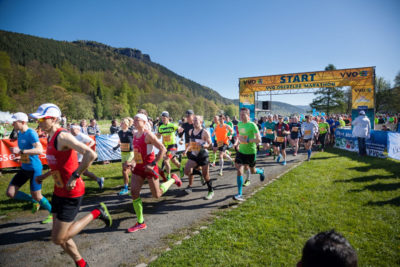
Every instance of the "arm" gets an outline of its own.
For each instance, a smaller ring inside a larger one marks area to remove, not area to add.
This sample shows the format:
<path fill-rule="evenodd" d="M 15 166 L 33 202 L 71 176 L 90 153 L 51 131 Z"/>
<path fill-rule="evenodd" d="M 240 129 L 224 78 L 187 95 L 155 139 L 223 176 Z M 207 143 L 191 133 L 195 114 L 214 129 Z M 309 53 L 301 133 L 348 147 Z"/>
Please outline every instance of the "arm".
<path fill-rule="evenodd" d="M 211 143 L 211 138 L 208 131 L 204 130 L 203 129 L 202 137 L 203 141 L 207 142 L 202 146 L 205 148 L 209 148 L 212 142 Z"/>
<path fill-rule="evenodd" d="M 39 176 L 35 176 L 37 177 L 35 178 L 37 183 L 40 184 L 44 181 L 42 180 L 44 180 L 51 175 L 51 171 L 48 171 L 48 172 Z"/>
<path fill-rule="evenodd" d="M 43 148 L 41 143 L 39 142 L 35 142 L 37 143 L 33 143 L 33 148 L 31 149 L 20 150 L 19 147 L 16 147 L 12 148 L 12 152 L 16 154 L 18 154 L 22 152 L 23 154 L 32 155 L 39 155 L 43 153 Z"/>
<path fill-rule="evenodd" d="M 261 142 L 261 137 L 259 132 L 258 132 L 256 133 L 255 134 L 255 138 L 253 139 L 249 139 L 248 142 L 252 142 L 258 144 Z"/>
<path fill-rule="evenodd" d="M 145 138 L 145 142 L 148 144 L 151 144 L 156 147 L 159 151 L 157 155 L 156 156 L 155 160 L 154 160 L 156 164 L 162 159 L 166 152 L 167 151 L 165 147 L 157 138 L 153 133 L 149 132 L 147 132 L 147 134 Z M 154 169 L 153 168 L 153 166 L 151 166 L 147 165 L 146 168 Z"/>

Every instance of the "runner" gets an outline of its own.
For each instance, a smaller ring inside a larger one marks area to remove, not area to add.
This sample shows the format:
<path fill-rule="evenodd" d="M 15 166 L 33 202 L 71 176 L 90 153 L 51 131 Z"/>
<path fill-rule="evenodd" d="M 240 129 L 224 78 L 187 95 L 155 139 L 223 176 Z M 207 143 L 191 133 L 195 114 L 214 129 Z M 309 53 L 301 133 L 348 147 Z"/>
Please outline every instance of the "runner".
<path fill-rule="evenodd" d="M 215 115 L 212 122 L 210 126 L 210 130 L 211 128 L 213 132 L 215 131 L 215 127 L 218 125 L 219 117 L 218 115 Z M 211 167 L 215 167 L 216 165 L 216 160 L 217 154 L 216 150 L 213 149 L 213 154 L 212 158 L 213 160 L 210 164 Z M 213 146 L 213 147 L 217 147 L 215 135 L 214 134 L 211 138 Z"/>
<path fill-rule="evenodd" d="M 267 118 L 267 121 L 263 122 L 261 126 L 262 128 L 261 132 L 262 132 L 263 135 L 261 139 L 262 139 L 263 150 L 266 151 L 266 150 L 270 150 L 270 154 L 272 155 L 273 153 L 273 149 L 271 146 L 271 144 L 273 144 L 275 139 L 275 135 L 274 132 L 276 123 L 272 120 L 274 118 L 273 117 L 270 113 Z M 275 155 L 274 158 L 275 160 Z"/>
<path fill-rule="evenodd" d="M 134 125 L 137 131 L 133 135 L 134 160 L 135 164 L 131 182 L 131 190 L 133 205 L 137 218 L 137 223 L 133 226 L 127 229 L 128 233 L 136 232 L 136 231 L 148 228 L 144 222 L 142 201 L 140 197 L 140 192 L 146 177 L 153 197 L 160 198 L 170 187 L 174 182 L 179 188 L 182 183 L 178 176 L 172 174 L 170 179 L 160 185 L 158 177 L 160 176 L 157 164 L 163 157 L 166 152 L 166 149 L 153 133 L 147 129 L 147 124 L 148 120 L 146 115 L 138 113 L 134 118 Z M 159 151 L 156 157 L 153 148 L 156 147 Z"/>
<path fill-rule="evenodd" d="M 164 159 L 165 169 L 167 173 L 167 178 L 170 179 L 171 177 L 171 169 L 170 160 L 177 166 L 180 171 L 180 178 L 183 178 L 184 174 L 183 171 L 183 167 L 180 163 L 176 157 L 177 147 L 175 132 L 178 130 L 179 126 L 175 124 L 170 122 L 170 117 L 168 111 L 163 111 L 161 115 L 162 123 L 158 129 L 157 137 L 160 138 L 162 135 L 162 141 L 167 150 L 167 152 L 163 159 Z"/>
<path fill-rule="evenodd" d="M 54 221 L 51 234 L 53 243 L 61 246 L 64 250 L 75 262 L 77 266 L 88 266 L 80 254 L 76 245 L 72 238 L 76 235 L 92 221 L 97 218 L 103 220 L 107 226 L 112 226 L 112 219 L 104 203 L 100 203 L 100 206 L 92 211 L 87 215 L 77 221 L 74 220 L 79 210 L 85 191 L 84 182 L 80 176 L 84 170 L 88 168 L 97 156 L 95 152 L 87 146 L 76 139 L 59 125 L 59 121 L 61 113 L 58 107 L 53 104 L 42 104 L 35 113 L 29 115 L 33 118 L 38 119 L 40 127 L 49 134 L 47 151 L 46 153 L 48 164 L 51 170 L 47 173 L 40 176 L 36 177 L 36 181 L 40 183 L 49 176 L 52 175 L 55 183 L 52 201 Z M 81 163 L 78 166 L 77 151 L 83 155 Z"/>
<path fill-rule="evenodd" d="M 326 122 L 324 117 L 321 117 L 321 119 L 318 125 L 319 128 L 318 141 L 321 145 L 321 151 L 324 152 L 325 147 L 326 137 L 327 133 L 329 136 L 330 132 L 330 127 L 328 123 Z"/>
<path fill-rule="evenodd" d="M 95 141 L 88 136 L 80 132 L 80 128 L 82 128 L 78 125 L 71 125 L 71 134 L 80 142 L 86 144 L 86 145 L 91 148 L 95 145 Z M 104 177 L 98 177 L 93 173 L 86 169 L 82 174 L 94 180 L 98 183 L 100 191 L 101 190 L 102 190 L 104 186 Z M 78 153 L 78 163 L 80 164 L 82 160 L 83 156 L 82 154 Z"/>
<path fill-rule="evenodd" d="M 228 150 L 229 142 L 229 134 L 233 134 L 233 129 L 228 125 L 224 123 L 225 117 L 224 115 L 219 115 L 218 122 L 218 123 L 214 128 L 214 130 L 212 136 L 215 136 L 215 140 L 216 140 L 213 147 L 214 154 L 216 154 L 217 149 L 218 150 L 220 154 L 219 155 L 219 162 L 220 168 L 219 175 L 222 176 L 223 174 L 224 156 L 229 159 L 232 163 L 233 166 L 235 164 L 234 163 L 232 159 L 226 152 Z"/>
<path fill-rule="evenodd" d="M 209 157 L 207 149 L 211 144 L 211 139 L 208 131 L 202 128 L 203 119 L 202 116 L 195 116 L 193 123 L 194 129 L 189 132 L 190 141 L 190 145 L 185 149 L 184 155 L 187 154 L 188 160 L 185 167 L 185 173 L 189 178 L 189 184 L 185 190 L 188 195 L 192 192 L 193 176 L 192 170 L 198 167 L 201 167 L 203 176 L 207 185 L 208 189 L 207 195 L 204 199 L 211 200 L 214 195 L 214 191 L 212 186 L 212 182 L 209 176 Z"/>
<path fill-rule="evenodd" d="M 304 143 L 305 148 L 307 151 L 308 156 L 307 161 L 310 161 L 312 149 L 313 141 L 314 136 L 316 132 L 316 129 L 314 123 L 312 123 L 310 114 L 305 116 L 306 121 L 302 123 L 302 129 L 301 127 Z"/>
<path fill-rule="evenodd" d="M 41 191 L 42 185 L 34 179 L 42 174 L 42 164 L 38 155 L 43 154 L 43 148 L 40 142 L 36 131 L 28 127 L 28 117 L 25 113 L 19 112 L 12 115 L 14 131 L 18 132 L 18 147 L 11 148 L 11 152 L 15 154 L 20 154 L 18 159 L 21 163 L 21 168 L 12 179 L 6 191 L 7 196 L 19 200 L 33 202 L 32 213 L 35 213 L 42 207 L 50 213 L 47 218 L 41 222 L 43 224 L 52 222 L 53 218 L 51 212 L 52 207 L 48 200 L 42 195 Z M 30 187 L 31 195 L 30 195 L 18 190 L 29 180 L 30 182 Z"/>
<path fill-rule="evenodd" d="M 291 133 L 290 132 L 289 126 L 285 123 L 284 123 L 282 115 L 278 115 L 278 124 L 276 124 L 274 132 L 275 134 L 275 155 L 278 155 L 277 160 L 278 164 L 280 162 L 281 156 L 282 155 L 283 156 L 283 160 L 282 165 L 286 165 L 286 141 L 287 143 L 286 136 Z"/>
<path fill-rule="evenodd" d="M 117 150 L 120 146 L 121 150 L 122 173 L 124 181 L 124 186 L 118 194 L 120 196 L 129 194 L 128 186 L 129 184 L 129 175 L 131 172 L 131 166 L 127 163 L 129 163 L 133 160 L 134 156 L 132 141 L 133 141 L 133 132 L 129 129 L 130 125 L 130 122 L 128 118 L 124 118 L 121 122 L 121 129 L 118 133 L 119 138 L 119 142 L 117 146 L 112 149 Z"/>
<path fill-rule="evenodd" d="M 255 174 L 256 173 L 260 175 L 260 181 L 264 181 L 265 177 L 263 168 L 255 168 L 256 163 L 257 145 L 261 140 L 260 134 L 258 128 L 254 123 L 250 121 L 250 113 L 249 109 L 245 108 L 241 108 L 240 113 L 240 117 L 241 121 L 238 125 L 239 133 L 237 142 L 235 143 L 235 147 L 239 146 L 235 161 L 237 170 L 237 178 L 238 194 L 233 197 L 234 200 L 243 201 L 242 193 L 243 179 L 243 173 L 246 166 L 250 167 L 251 173 Z"/>
<path fill-rule="evenodd" d="M 293 155 L 296 156 L 298 152 L 299 144 L 299 139 L 301 136 L 301 124 L 298 120 L 298 116 L 294 116 L 292 117 L 292 121 L 289 125 L 290 133 L 289 137 L 289 141 L 292 147 L 294 147 L 294 151 Z"/>

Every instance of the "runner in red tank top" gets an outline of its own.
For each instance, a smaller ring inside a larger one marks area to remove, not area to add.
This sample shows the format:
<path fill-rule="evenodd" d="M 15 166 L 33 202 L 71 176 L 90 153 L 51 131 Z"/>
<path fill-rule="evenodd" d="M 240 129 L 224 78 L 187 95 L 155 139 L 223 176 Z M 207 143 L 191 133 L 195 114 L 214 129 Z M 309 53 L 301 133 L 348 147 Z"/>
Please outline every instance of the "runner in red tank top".
<path fill-rule="evenodd" d="M 166 149 L 153 133 L 146 129 L 147 116 L 143 114 L 137 114 L 134 119 L 134 125 L 137 130 L 134 134 L 133 142 L 134 152 L 134 160 L 135 164 L 131 181 L 131 191 L 134 209 L 137 217 L 137 223 L 126 231 L 133 232 L 148 228 L 144 222 L 142 201 L 140 197 L 140 192 L 146 177 L 153 197 L 158 198 L 162 196 L 174 182 L 179 188 L 182 183 L 178 176 L 172 174 L 170 179 L 160 185 L 158 177 L 159 177 L 157 164 L 163 157 L 166 152 Z M 156 157 L 152 147 L 155 146 L 159 151 Z"/>
<path fill-rule="evenodd" d="M 77 221 L 74 220 L 79 210 L 85 190 L 84 182 L 80 176 L 91 164 L 97 156 L 96 153 L 87 146 L 79 141 L 68 132 L 60 127 L 59 123 L 61 114 L 60 108 L 53 104 L 43 104 L 38 109 L 36 113 L 30 114 L 33 118 L 38 119 L 39 127 L 49 135 L 47 154 L 47 160 L 51 171 L 36 178 L 36 182 L 40 183 L 49 176 L 53 176 L 55 184 L 52 199 L 53 226 L 51 235 L 54 243 L 61 246 L 67 254 L 71 256 L 75 262 L 77 266 L 86 266 L 87 264 L 81 256 L 75 243 L 71 238 L 78 233 L 92 221 L 97 218 L 101 219 L 110 227 L 112 223 L 112 219 L 104 203 L 100 203 L 100 207 L 94 210 L 84 217 Z M 76 152 L 82 153 L 83 157 L 81 162 L 78 167 L 77 155 Z"/>

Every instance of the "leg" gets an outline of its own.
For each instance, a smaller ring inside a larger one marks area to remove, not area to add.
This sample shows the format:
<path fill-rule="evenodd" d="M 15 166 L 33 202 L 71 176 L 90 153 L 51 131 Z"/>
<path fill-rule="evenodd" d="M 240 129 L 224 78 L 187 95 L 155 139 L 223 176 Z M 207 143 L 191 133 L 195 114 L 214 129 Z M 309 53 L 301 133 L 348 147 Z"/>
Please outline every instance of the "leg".
<path fill-rule="evenodd" d="M 89 171 L 86 169 L 83 173 L 83 175 L 88 177 L 92 179 L 93 180 L 98 181 L 99 177 L 98 177 L 93 173 Z"/>
<path fill-rule="evenodd" d="M 71 256 L 72 259 L 76 262 L 80 260 L 82 258 L 75 243 L 72 239 L 68 238 L 68 230 L 72 224 L 74 222 L 63 222 L 55 218 L 53 223 L 53 227 L 51 235 L 53 243 L 54 243 L 61 246 L 67 254 Z"/>
<path fill-rule="evenodd" d="M 197 166 L 197 163 L 195 161 L 188 159 L 188 160 L 185 166 L 185 170 L 184 173 L 188 176 L 189 180 L 188 188 L 189 187 L 191 187 L 193 183 L 194 177 L 193 172 L 194 168 L 198 167 Z"/>

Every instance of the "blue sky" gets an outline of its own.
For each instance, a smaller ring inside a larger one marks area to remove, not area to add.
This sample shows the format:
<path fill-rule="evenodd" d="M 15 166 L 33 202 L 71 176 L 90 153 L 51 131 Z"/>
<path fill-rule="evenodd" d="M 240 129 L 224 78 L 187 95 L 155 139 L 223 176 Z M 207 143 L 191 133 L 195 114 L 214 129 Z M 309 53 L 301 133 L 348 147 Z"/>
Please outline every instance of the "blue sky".
<path fill-rule="evenodd" d="M 323 70 L 330 62 L 339 69 L 346 68 L 376 66 L 376 74 L 393 83 L 394 78 L 400 69 L 400 0 L 362 0 L 310 1 L 306 0 L 256 1 L 219 0 L 185 1 L 108 1 L 94 0 L 46 1 L 0 0 L 0 29 L 58 40 L 94 40 L 111 46 L 136 48 L 151 56 L 152 61 L 156 62 L 183 76 L 215 90 L 228 99 L 238 98 L 238 78 L 243 77 Z M 310 103 L 314 95 L 274 96 L 273 99 L 299 105 L 304 105 Z"/>

